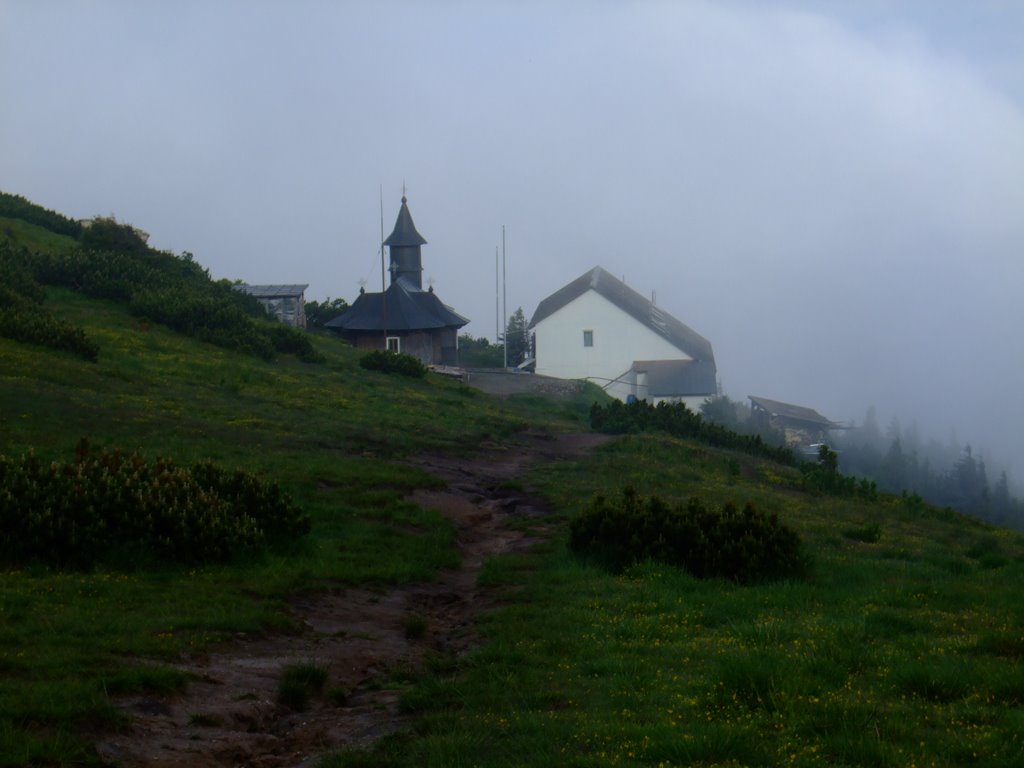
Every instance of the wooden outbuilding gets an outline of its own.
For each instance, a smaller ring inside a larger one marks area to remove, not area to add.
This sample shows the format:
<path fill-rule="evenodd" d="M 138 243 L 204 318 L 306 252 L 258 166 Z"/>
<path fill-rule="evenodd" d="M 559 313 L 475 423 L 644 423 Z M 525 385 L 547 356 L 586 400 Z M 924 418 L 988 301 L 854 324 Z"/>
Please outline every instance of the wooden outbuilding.
<path fill-rule="evenodd" d="M 240 284 L 233 287 L 237 290 L 248 294 L 259 300 L 268 313 L 286 325 L 298 328 L 306 328 L 306 322 L 304 293 L 309 284 L 261 285 Z"/>
<path fill-rule="evenodd" d="M 790 404 L 761 397 L 748 396 L 751 403 L 752 418 L 757 426 L 765 426 L 783 432 L 786 445 L 804 447 L 828 442 L 829 431 L 847 428 L 830 420 L 812 408 Z"/>

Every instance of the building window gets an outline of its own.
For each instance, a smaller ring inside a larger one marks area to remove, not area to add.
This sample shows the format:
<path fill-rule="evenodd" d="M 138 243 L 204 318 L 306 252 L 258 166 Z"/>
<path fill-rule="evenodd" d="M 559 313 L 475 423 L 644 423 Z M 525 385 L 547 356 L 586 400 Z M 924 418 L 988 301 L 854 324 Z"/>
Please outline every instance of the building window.
<path fill-rule="evenodd" d="M 386 342 L 386 348 L 388 352 L 399 353 L 400 351 L 400 337 L 388 336 Z"/>
<path fill-rule="evenodd" d="M 583 343 L 584 347 L 594 347 L 593 338 L 593 330 L 583 330 Z"/>

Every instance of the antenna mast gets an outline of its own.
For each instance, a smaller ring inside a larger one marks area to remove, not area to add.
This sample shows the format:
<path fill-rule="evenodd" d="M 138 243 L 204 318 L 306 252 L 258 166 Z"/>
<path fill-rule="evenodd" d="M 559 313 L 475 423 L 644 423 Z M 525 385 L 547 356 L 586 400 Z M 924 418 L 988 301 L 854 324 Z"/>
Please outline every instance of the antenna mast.
<path fill-rule="evenodd" d="M 499 276 L 499 249 L 496 244 L 495 251 L 495 324 L 496 329 L 495 340 L 496 345 L 500 340 L 500 319 Z"/>
<path fill-rule="evenodd" d="M 383 198 L 382 187 L 382 183 L 379 188 L 380 200 L 380 252 L 381 256 L 382 304 L 382 319 L 384 338 L 383 350 L 387 352 L 387 319 L 386 296 L 384 250 L 384 239 Z"/>
<path fill-rule="evenodd" d="M 508 369 L 508 351 L 507 347 L 508 343 L 507 334 L 508 336 L 507 325 L 508 321 L 507 310 L 507 290 L 506 273 L 505 236 L 505 226 L 503 223 L 502 230 L 502 300 L 503 318 L 506 323 L 506 328 L 503 347 L 504 353 L 504 367 Z"/>

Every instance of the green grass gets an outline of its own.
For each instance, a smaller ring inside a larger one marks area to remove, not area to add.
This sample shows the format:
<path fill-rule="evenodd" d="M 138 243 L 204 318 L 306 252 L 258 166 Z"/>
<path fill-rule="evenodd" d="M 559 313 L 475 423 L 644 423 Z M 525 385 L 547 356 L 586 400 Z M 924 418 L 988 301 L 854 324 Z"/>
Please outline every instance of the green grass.
<path fill-rule="evenodd" d="M 891 496 L 872 504 L 802 493 L 797 471 L 689 442 L 643 435 L 622 437 L 581 461 L 542 467 L 525 485 L 540 484 L 555 510 L 549 542 L 487 563 L 479 581 L 500 591 L 502 606 L 480 619 L 481 646 L 468 656 L 432 660 L 424 671 L 404 675 L 402 707 L 418 718 L 412 733 L 387 738 L 374 749 L 328 756 L 325 766 L 578 765 L 1014 766 L 1024 748 L 1024 611 L 1018 597 L 1024 577 L 1024 542 L 1018 535 Z M 506 441 L 522 430 L 581 427 L 594 392 L 556 405 L 535 397 L 495 400 L 438 377 L 410 380 L 361 370 L 356 352 L 324 337 L 315 341 L 328 363 L 311 366 L 286 357 L 272 364 L 202 345 L 133 318 L 119 307 L 51 289 L 47 304 L 56 315 L 84 326 L 102 349 L 97 363 L 0 339 L 0 451 L 12 455 L 31 449 L 45 459 L 69 459 L 78 440 L 183 462 L 207 459 L 278 482 L 313 518 L 313 533 L 289 549 L 222 566 L 61 573 L 37 566 L 0 572 L 0 765 L 87 765 L 99 762 L 90 747 L 90 735 L 124 725 L 111 697 L 132 692 L 172 693 L 189 683 L 168 665 L 176 657 L 246 633 L 290 629 L 283 598 L 296 591 L 343 584 L 382 585 L 423 580 L 457 563 L 453 529 L 438 514 L 405 501 L 409 491 L 438 486 L 439 480 L 410 467 L 406 460 L 427 450 L 469 456 L 483 444 Z M 751 503 L 797 530 L 814 562 L 805 580 L 747 587 L 697 579 L 671 567 L 642 563 L 615 577 L 578 561 L 566 551 L 566 523 L 596 492 L 617 498 L 625 484 L 677 503 L 696 493 L 708 506 Z M 340 704 L 346 695 L 323 682 L 301 689 Z M 406 629 L 414 637 L 429 628 L 411 616 Z"/>
<path fill-rule="evenodd" d="M 67 251 L 75 248 L 78 244 L 74 238 L 64 235 L 56 234 L 42 227 L 18 219 L 0 216 L 0 242 L 9 241 L 34 251 L 39 250 L 55 252 Z"/>
<path fill-rule="evenodd" d="M 1019 766 L 1024 702 L 1024 613 L 1017 594 L 1024 579 L 1024 543 L 1020 536 L 926 508 L 912 510 L 893 497 L 872 505 L 792 493 L 783 470 L 754 464 L 737 476 L 718 452 L 684 442 L 643 436 L 624 438 L 580 465 L 547 468 L 538 477 L 565 518 L 583 507 L 593 492 L 609 493 L 626 483 L 671 499 L 696 494 L 714 504 L 729 498 L 772 508 L 802 535 L 814 558 L 814 574 L 806 580 L 745 587 L 722 581 L 701 581 L 670 567 L 647 562 L 616 576 L 581 563 L 567 552 L 564 530 L 546 546 L 489 562 L 480 579 L 490 585 L 512 587 L 502 608 L 483 619 L 484 646 L 459 663 L 458 674 L 430 675 L 405 696 L 421 717 L 415 736 L 384 741 L 373 751 L 341 753 L 324 759 L 323 766 L 565 765 L 608 766 Z M 888 549 L 841 532 L 867 528 L 880 519 Z M 980 560 L 995 551 L 1003 558 L 998 568 L 985 568 Z"/>
<path fill-rule="evenodd" d="M 528 426 L 559 429 L 577 422 L 589 404 L 501 403 L 438 376 L 415 381 L 361 370 L 357 352 L 328 337 L 314 339 L 328 363 L 312 366 L 287 357 L 271 364 L 196 342 L 134 318 L 116 304 L 88 300 L 70 291 L 49 288 L 47 305 L 57 316 L 81 324 L 101 348 L 99 362 L 87 365 L 70 355 L 0 340 L 0 452 L 15 456 L 31 449 L 44 460 L 70 460 L 77 440 L 86 436 L 96 451 L 106 446 L 187 463 L 206 459 L 278 482 L 313 519 L 313 532 L 298 544 L 224 566 L 154 568 L 134 571 L 55 572 L 42 567 L 0 570 L 0 765 L 90 763 L 89 735 L 99 728 L 117 728 L 121 719 L 110 698 L 134 690 L 162 690 L 185 681 L 160 680 L 159 662 L 202 649 L 241 633 L 290 628 L 282 598 L 291 592 L 340 583 L 382 585 L 424 580 L 458 562 L 452 526 L 435 511 L 424 510 L 404 499 L 413 489 L 439 487 L 439 480 L 407 464 L 409 458 L 424 452 L 471 453 L 483 442 L 507 439 Z"/>

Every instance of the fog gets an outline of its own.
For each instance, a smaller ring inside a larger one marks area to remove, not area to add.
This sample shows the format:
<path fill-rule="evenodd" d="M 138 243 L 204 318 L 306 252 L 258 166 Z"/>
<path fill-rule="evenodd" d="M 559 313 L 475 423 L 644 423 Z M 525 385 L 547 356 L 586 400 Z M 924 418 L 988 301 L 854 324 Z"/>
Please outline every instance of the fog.
<path fill-rule="evenodd" d="M 834 420 L 860 423 L 873 404 L 881 420 L 917 421 L 922 434 L 982 446 L 990 477 L 1007 466 L 1019 489 L 1024 473 L 1024 301 L 1024 6 L 1014 2 L 697 2 L 423 3 L 81 2 L 0 0 L 0 187 L 75 218 L 111 213 L 150 232 L 153 247 L 193 254 L 214 276 L 258 283 L 309 283 L 308 298 L 355 297 L 363 280 L 371 291 L 380 286 L 380 195 L 389 232 L 405 187 L 414 221 L 429 243 L 423 250 L 425 273 L 442 299 L 471 320 L 467 333 L 495 337 L 495 252 L 506 226 L 508 308 L 532 313 L 541 299 L 597 264 L 618 276 L 713 342 L 723 390 L 736 400 L 759 395 L 815 408 Z"/>

